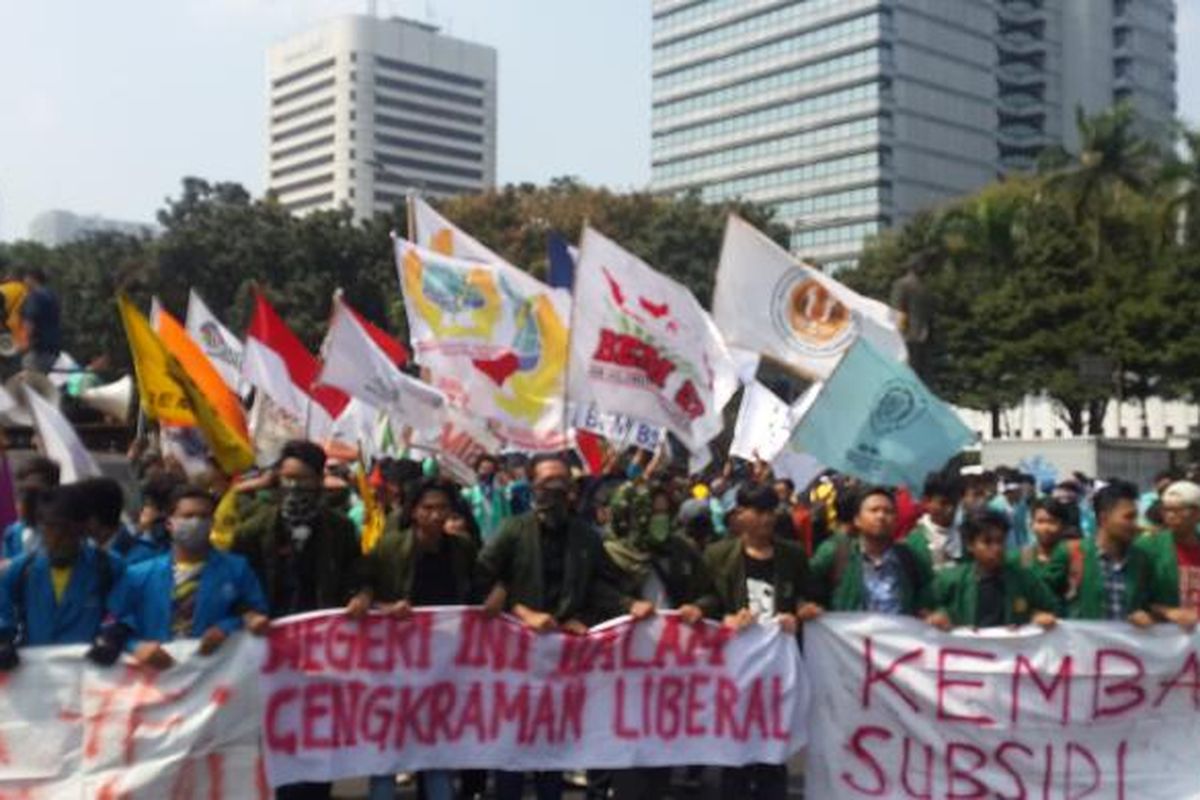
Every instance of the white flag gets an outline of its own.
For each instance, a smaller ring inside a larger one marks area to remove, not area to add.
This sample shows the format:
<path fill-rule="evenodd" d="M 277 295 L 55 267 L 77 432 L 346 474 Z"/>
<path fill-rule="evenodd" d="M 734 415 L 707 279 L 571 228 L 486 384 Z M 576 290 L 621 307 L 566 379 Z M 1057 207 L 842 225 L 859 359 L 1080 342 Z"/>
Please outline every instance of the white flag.
<path fill-rule="evenodd" d="M 695 453 L 719 432 L 723 423 L 721 411 L 737 387 L 736 366 L 710 316 L 686 287 L 660 273 L 589 227 L 584 232 L 576 280 L 568 384 L 568 400 L 585 407 L 594 403 L 601 411 L 627 414 L 636 419 L 669 429 Z"/>
<path fill-rule="evenodd" d="M 323 364 L 317 383 L 336 387 L 374 409 L 389 413 L 393 418 L 417 429 L 439 429 L 446 401 L 444 395 L 429 385 L 402 372 L 373 340 L 341 298 L 334 296 L 332 320 L 323 347 Z M 371 415 L 371 427 L 376 418 Z"/>
<path fill-rule="evenodd" d="M 194 290 L 189 290 L 185 327 L 188 333 L 210 360 L 230 389 L 242 398 L 249 392 L 249 385 L 241 376 L 241 366 L 244 348 L 243 343 L 223 325 Z"/>
<path fill-rule="evenodd" d="M 907 358 L 903 338 L 896 327 L 896 313 L 886 305 L 858 294 L 816 269 L 798 262 L 785 250 L 743 220 L 731 215 L 727 224 L 714 293 L 713 318 L 730 345 L 762 353 L 816 378 L 827 378 L 845 351 L 860 335 L 880 352 L 899 361 Z"/>
<path fill-rule="evenodd" d="M 747 385 L 744 391 L 732 441 L 729 450 L 730 455 L 749 460 L 772 461 L 787 445 L 796 420 L 791 407 L 761 383 L 754 382 Z"/>
<path fill-rule="evenodd" d="M 45 456 L 58 463 L 60 467 L 62 484 L 74 483 L 84 478 L 101 476 L 101 471 L 91 455 L 84 446 L 69 421 L 50 403 L 27 386 L 23 388 Z"/>

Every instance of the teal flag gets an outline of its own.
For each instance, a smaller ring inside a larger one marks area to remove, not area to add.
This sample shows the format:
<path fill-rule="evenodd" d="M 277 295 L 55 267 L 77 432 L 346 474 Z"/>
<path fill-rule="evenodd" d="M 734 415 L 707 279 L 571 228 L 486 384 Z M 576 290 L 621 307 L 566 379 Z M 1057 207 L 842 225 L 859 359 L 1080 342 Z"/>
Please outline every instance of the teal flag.
<path fill-rule="evenodd" d="M 812 398 L 792 433 L 791 448 L 807 453 L 829 467 L 877 485 L 895 486 L 903 484 L 919 492 L 928 473 L 940 469 L 975 437 L 950 407 L 938 399 L 906 365 L 880 353 L 861 337 L 850 348 Z"/>

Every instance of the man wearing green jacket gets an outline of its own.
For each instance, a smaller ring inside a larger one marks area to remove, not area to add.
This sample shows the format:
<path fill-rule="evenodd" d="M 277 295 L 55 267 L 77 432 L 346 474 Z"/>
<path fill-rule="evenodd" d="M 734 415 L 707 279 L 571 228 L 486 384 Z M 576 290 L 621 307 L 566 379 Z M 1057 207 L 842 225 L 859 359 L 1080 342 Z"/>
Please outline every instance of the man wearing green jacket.
<path fill-rule="evenodd" d="M 918 553 L 910 540 L 896 544 L 893 538 L 896 516 L 894 498 L 889 490 L 877 487 L 860 490 L 854 501 L 853 536 L 839 533 L 822 544 L 815 555 L 811 566 L 810 601 L 799 611 L 802 622 L 814 619 L 827 609 L 834 611 L 866 611 L 889 614 L 918 615 L 929 608 L 929 590 L 934 576 L 929 560 Z"/>
<path fill-rule="evenodd" d="M 1153 610 L 1157 617 L 1175 623 L 1188 630 L 1196 627 L 1200 598 L 1200 486 L 1189 481 L 1177 481 L 1163 491 L 1161 509 L 1166 530 L 1144 536 L 1137 543 L 1138 548 L 1144 550 L 1152 561 L 1154 589 Z"/>
<path fill-rule="evenodd" d="M 963 494 L 962 480 L 958 476 L 933 473 L 926 480 L 921 503 L 926 511 L 906 538 L 907 544 L 929 569 L 935 572 L 961 563 L 965 557 L 960 533 L 955 524 L 956 513 Z"/>
<path fill-rule="evenodd" d="M 1115 481 L 1100 489 L 1092 499 L 1098 527 L 1095 538 L 1089 540 L 1075 539 L 1060 543 L 1046 574 L 1064 577 L 1066 616 L 1072 620 L 1127 621 L 1139 627 L 1147 627 L 1155 623 L 1151 613 L 1153 585 L 1153 566 L 1147 552 L 1133 545 L 1138 533 L 1138 494 L 1135 486 L 1124 481 Z"/>
<path fill-rule="evenodd" d="M 1048 589 L 1030 571 L 1005 558 L 1005 546 L 1009 523 L 1004 513 L 984 509 L 971 514 L 962 524 L 963 541 L 973 561 L 939 573 L 935 580 L 933 593 L 936 610 L 926 618 L 930 624 L 944 630 L 957 626 L 969 626 L 977 628 L 1020 625 L 1030 622 L 1045 628 L 1053 627 L 1056 622 L 1056 601 Z"/>

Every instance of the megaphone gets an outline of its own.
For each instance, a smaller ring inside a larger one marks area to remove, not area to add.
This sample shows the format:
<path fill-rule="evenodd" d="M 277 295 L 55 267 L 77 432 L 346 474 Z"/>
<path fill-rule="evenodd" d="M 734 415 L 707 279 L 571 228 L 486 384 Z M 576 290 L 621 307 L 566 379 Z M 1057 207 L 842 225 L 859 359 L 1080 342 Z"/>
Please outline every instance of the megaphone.
<path fill-rule="evenodd" d="M 60 391 L 44 374 L 22 370 L 9 378 L 4 384 L 4 388 L 15 402 L 15 406 L 2 414 L 12 425 L 32 427 L 34 423 L 25 394 L 22 388 L 26 386 L 56 408 L 60 405 Z"/>
<path fill-rule="evenodd" d="M 79 402 L 99 412 L 108 417 L 118 420 L 123 424 L 127 424 L 131 418 L 132 407 L 135 394 L 132 376 L 127 375 L 111 383 L 83 390 L 79 396 Z"/>

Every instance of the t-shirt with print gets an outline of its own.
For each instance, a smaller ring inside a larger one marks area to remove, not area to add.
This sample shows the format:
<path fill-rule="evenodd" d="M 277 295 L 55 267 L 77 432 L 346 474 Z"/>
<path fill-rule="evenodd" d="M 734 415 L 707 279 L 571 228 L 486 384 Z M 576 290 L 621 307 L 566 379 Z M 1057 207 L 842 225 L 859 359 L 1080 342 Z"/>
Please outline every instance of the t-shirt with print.
<path fill-rule="evenodd" d="M 1178 567 L 1180 603 L 1181 607 L 1194 609 L 1200 612 L 1200 543 L 1194 540 L 1185 544 L 1176 543 Z"/>
<path fill-rule="evenodd" d="M 765 624 L 776 616 L 776 609 L 774 579 L 775 575 L 774 559 L 755 559 L 744 555 L 748 607 L 758 621 Z"/>

